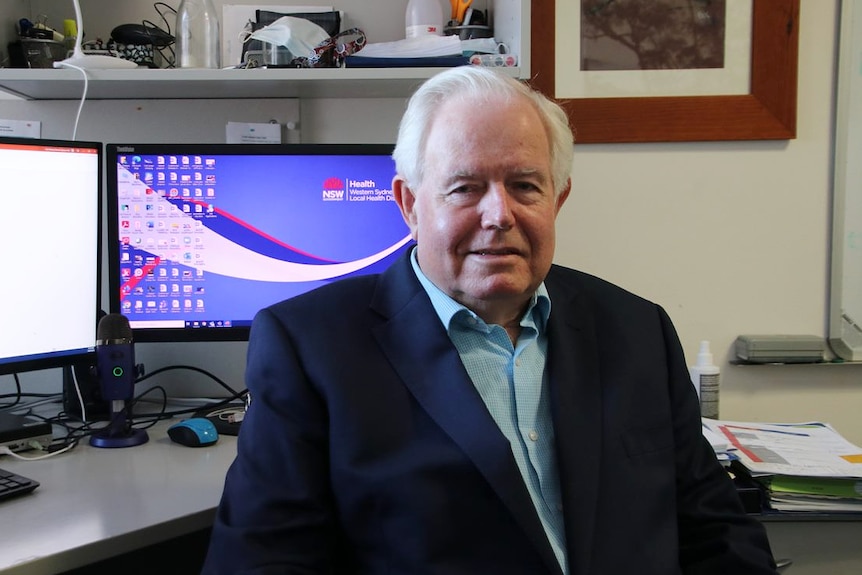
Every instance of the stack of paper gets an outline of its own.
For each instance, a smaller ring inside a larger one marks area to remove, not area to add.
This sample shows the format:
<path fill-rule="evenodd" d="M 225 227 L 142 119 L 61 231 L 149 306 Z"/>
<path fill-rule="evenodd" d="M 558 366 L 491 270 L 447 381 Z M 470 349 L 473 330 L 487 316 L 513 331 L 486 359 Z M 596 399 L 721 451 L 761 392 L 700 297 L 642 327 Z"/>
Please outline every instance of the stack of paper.
<path fill-rule="evenodd" d="M 802 477 L 783 475 L 776 475 L 765 478 L 764 483 L 767 487 L 770 495 L 770 503 L 773 508 L 783 511 L 809 510 L 824 511 L 845 511 L 862 512 L 862 480 L 851 478 Z"/>
<path fill-rule="evenodd" d="M 717 458 L 724 464 L 729 464 L 731 460 L 737 459 L 728 440 L 723 434 L 719 432 L 716 426 L 717 421 L 709 418 L 702 418 L 702 431 L 703 435 L 709 442 L 715 452 Z"/>
<path fill-rule="evenodd" d="M 355 54 L 345 57 L 344 64 L 347 68 L 367 67 L 448 67 L 468 64 L 469 60 L 462 53 L 461 40 L 456 36 L 440 36 L 428 35 L 390 42 L 368 44 Z"/>
<path fill-rule="evenodd" d="M 767 489 L 772 508 L 783 511 L 862 511 L 862 449 L 845 439 L 830 424 L 819 422 L 791 423 L 762 423 L 713 420 L 704 420 L 704 424 L 728 440 L 729 450 L 747 471 Z"/>
<path fill-rule="evenodd" d="M 364 46 L 360 51 L 363 57 L 390 58 L 403 58 L 436 57 L 458 55 L 462 54 L 461 41 L 457 36 L 440 36 L 428 35 L 390 42 L 378 43 L 370 43 Z"/>

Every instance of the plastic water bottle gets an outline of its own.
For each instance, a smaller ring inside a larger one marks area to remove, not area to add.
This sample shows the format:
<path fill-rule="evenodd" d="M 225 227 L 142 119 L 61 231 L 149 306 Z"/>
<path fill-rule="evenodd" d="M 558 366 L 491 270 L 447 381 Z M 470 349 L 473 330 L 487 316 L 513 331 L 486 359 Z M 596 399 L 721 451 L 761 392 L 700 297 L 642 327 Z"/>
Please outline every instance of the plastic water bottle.
<path fill-rule="evenodd" d="M 406 39 L 424 36 L 441 36 L 444 25 L 443 11 L 439 0 L 409 0 L 406 11 L 405 20 Z"/>
<path fill-rule="evenodd" d="M 216 11 L 211 0 L 181 0 L 177 13 L 176 28 L 176 68 L 220 68 L 220 38 L 219 23 Z"/>

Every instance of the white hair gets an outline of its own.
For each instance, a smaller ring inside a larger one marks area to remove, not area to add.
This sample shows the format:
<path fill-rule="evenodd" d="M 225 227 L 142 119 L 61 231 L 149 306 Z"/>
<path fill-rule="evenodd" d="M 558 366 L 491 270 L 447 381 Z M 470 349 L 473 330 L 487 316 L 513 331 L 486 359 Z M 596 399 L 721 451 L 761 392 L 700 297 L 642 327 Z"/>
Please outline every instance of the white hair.
<path fill-rule="evenodd" d="M 528 85 L 494 68 L 471 65 L 465 65 L 448 69 L 427 80 L 409 99 L 406 110 L 400 122 L 396 145 L 392 156 L 398 173 L 412 186 L 417 186 L 422 182 L 426 137 L 432 120 L 440 106 L 449 99 L 457 97 L 472 100 L 510 99 L 523 98 L 532 103 L 541 118 L 549 140 L 551 168 L 555 193 L 560 194 L 567 185 L 571 171 L 574 137 L 565 112 L 558 104 Z"/>

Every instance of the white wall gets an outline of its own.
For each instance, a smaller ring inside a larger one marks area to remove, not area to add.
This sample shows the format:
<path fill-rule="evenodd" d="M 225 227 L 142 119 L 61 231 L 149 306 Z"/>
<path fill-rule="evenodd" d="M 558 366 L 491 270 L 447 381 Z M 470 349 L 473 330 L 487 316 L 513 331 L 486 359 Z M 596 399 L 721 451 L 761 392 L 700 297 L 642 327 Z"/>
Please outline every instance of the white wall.
<path fill-rule="evenodd" d="M 793 141 L 662 144 L 585 145 L 576 147 L 573 192 L 558 221 L 558 262 L 600 275 L 663 305 L 676 323 L 688 357 L 694 359 L 700 339 L 709 339 L 718 364 L 722 367 L 721 418 L 774 421 L 826 420 L 851 440 L 862 445 L 862 365 L 772 366 L 729 366 L 735 336 L 745 333 L 827 334 L 831 206 L 831 141 L 838 0 L 802 0 L 799 55 L 798 136 Z M 302 100 L 300 121 L 303 142 L 363 141 L 393 142 L 403 99 L 349 100 Z M 245 344 L 222 344 L 138 345 L 138 355 L 150 371 L 176 362 L 205 368 L 241 390 Z M 77 102 L 0 102 L 1 118 L 42 120 L 45 137 L 69 137 Z M 181 126 L 206 120 L 216 123 L 212 141 L 222 138 L 224 121 L 274 101 L 239 102 L 235 111 L 215 102 L 204 105 L 196 118 L 172 109 L 170 103 L 151 101 L 144 105 L 162 107 L 166 126 Z M 86 108 L 78 137 L 106 141 L 133 137 L 121 121 L 128 104 L 100 109 Z M 171 393 L 210 394 L 219 390 L 198 375 L 179 372 L 161 379 Z"/>
<path fill-rule="evenodd" d="M 862 444 L 862 365 L 774 366 L 730 366 L 735 337 L 744 333 L 827 334 L 831 209 L 832 119 L 838 0 L 801 0 L 797 139 L 786 142 L 724 142 L 720 143 L 597 145 L 576 147 L 573 193 L 558 222 L 558 261 L 603 276 L 663 305 L 675 322 L 689 358 L 694 359 L 700 339 L 709 340 L 722 371 L 721 417 L 726 419 L 799 421 L 813 419 L 829 421 L 854 442 Z"/>

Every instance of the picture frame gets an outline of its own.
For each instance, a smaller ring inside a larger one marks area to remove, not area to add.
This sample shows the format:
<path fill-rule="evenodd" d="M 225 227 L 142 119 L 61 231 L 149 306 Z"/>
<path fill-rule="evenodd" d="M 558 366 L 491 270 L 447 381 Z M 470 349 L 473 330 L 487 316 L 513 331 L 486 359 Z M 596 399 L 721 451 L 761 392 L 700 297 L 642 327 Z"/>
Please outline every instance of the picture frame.
<path fill-rule="evenodd" d="M 557 98 L 555 89 L 556 49 L 556 0 L 533 0 L 531 10 L 531 85 L 560 103 L 566 111 L 575 130 L 577 143 L 621 143 L 743 140 L 787 140 L 796 138 L 799 17 L 800 0 L 752 0 L 752 25 L 750 86 L 749 93 L 737 95 Z"/>
<path fill-rule="evenodd" d="M 831 264 L 829 302 L 829 344 L 833 352 L 844 361 L 862 362 L 862 260 L 859 256 L 862 245 L 862 173 L 856 160 L 862 150 L 862 77 L 859 73 L 862 57 L 862 0 L 842 0 L 840 10 L 838 57 L 833 134 L 833 167 Z"/>

